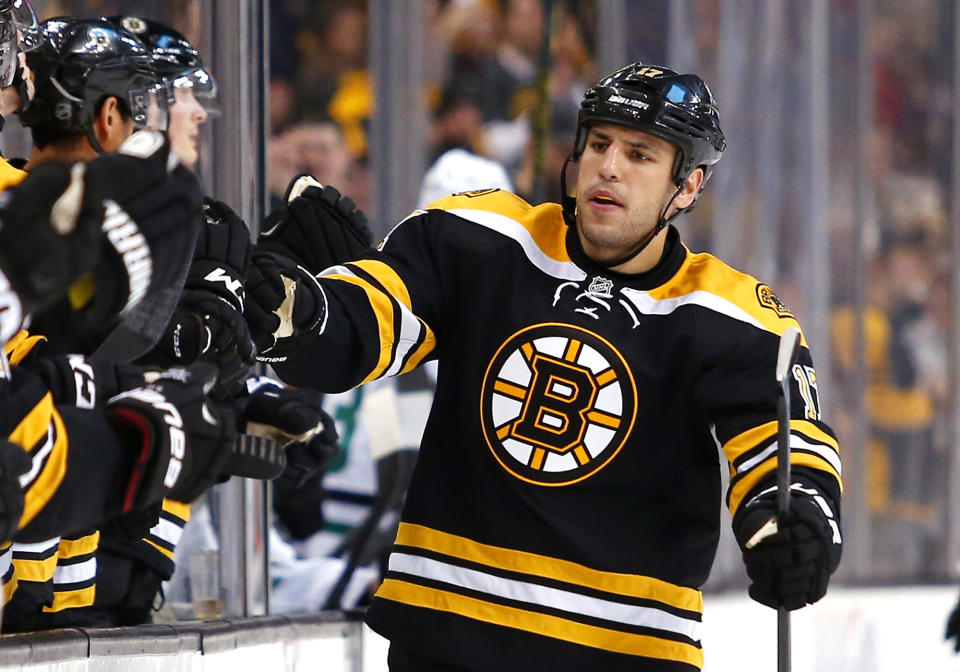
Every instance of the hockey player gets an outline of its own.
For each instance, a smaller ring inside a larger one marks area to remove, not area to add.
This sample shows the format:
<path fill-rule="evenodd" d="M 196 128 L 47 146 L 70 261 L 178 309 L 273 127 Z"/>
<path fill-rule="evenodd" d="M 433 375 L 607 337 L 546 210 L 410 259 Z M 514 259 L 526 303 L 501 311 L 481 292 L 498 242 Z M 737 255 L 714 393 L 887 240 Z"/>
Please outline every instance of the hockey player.
<path fill-rule="evenodd" d="M 793 471 L 791 515 L 763 542 L 746 544 L 775 514 L 776 387 L 773 381 L 779 336 L 797 322 L 768 286 L 708 255 L 688 251 L 671 221 L 692 206 L 725 146 L 715 102 L 700 77 L 635 63 L 614 72 L 586 91 L 570 161 L 579 167 L 572 195 L 535 207 L 500 189 L 451 196 L 407 217 L 364 260 L 326 269 L 308 262 L 318 251 L 287 245 L 286 258 L 254 255 L 247 313 L 277 373 L 290 382 L 335 391 L 386 375 L 401 374 L 434 357 L 439 363 L 437 389 L 387 573 L 366 616 L 368 624 L 390 640 L 390 670 L 693 670 L 702 667 L 700 587 L 707 578 L 719 538 L 719 445 L 732 474 L 726 497 L 756 601 L 796 609 L 821 598 L 840 557 L 840 464 L 836 439 L 821 417 L 817 375 L 804 340 L 791 382 L 796 399 L 789 433 Z M 282 225 L 265 237 L 276 252 L 293 232 Z M 282 291 L 295 281 L 292 302 Z"/>

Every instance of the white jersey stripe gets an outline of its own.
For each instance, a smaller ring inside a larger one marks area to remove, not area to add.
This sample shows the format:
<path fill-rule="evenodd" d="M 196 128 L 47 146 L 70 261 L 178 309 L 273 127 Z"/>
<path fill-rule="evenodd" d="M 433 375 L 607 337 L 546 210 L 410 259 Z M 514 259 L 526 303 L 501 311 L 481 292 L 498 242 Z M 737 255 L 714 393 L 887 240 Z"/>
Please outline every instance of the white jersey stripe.
<path fill-rule="evenodd" d="M 47 437 L 44 444 L 33 457 L 30 471 L 22 475 L 18 478 L 21 488 L 26 489 L 38 475 L 46 458 L 50 455 L 55 443 L 55 431 L 53 423 L 49 423 L 48 428 Z"/>
<path fill-rule="evenodd" d="M 54 573 L 53 584 L 69 584 L 92 580 L 96 577 L 97 565 L 96 557 L 92 557 L 87 560 L 80 563 L 69 565 L 58 565 Z"/>
<path fill-rule="evenodd" d="M 835 451 L 828 447 L 818 444 L 811 443 L 796 435 L 791 433 L 790 442 L 791 450 L 796 448 L 815 453 L 831 464 L 836 469 L 837 473 L 842 475 L 841 470 L 842 466 L 839 457 Z M 777 443 L 775 439 L 763 451 L 739 465 L 736 470 L 736 474 L 742 474 L 775 454 L 777 449 Z"/>
<path fill-rule="evenodd" d="M 183 532 L 183 528 L 179 525 L 162 517 L 161 517 L 156 525 L 150 529 L 150 534 L 159 538 L 169 543 L 175 547 L 178 543 Z"/>
<path fill-rule="evenodd" d="M 556 588 L 496 576 L 478 570 L 465 568 L 424 557 L 394 552 L 389 557 L 389 570 L 413 575 L 450 584 L 495 596 L 590 617 L 613 621 L 633 626 L 648 627 L 679 634 L 696 641 L 700 638 L 700 622 L 675 615 L 666 611 L 650 607 L 637 606 L 584 595 Z"/>
<path fill-rule="evenodd" d="M 768 331 L 758 320 L 729 300 L 704 290 L 696 290 L 685 295 L 676 297 L 657 300 L 650 296 L 647 292 L 630 288 L 622 288 L 621 293 L 642 313 L 648 315 L 668 315 L 684 305 L 698 305 L 718 313 L 720 313 L 763 330 Z"/>
<path fill-rule="evenodd" d="M 586 279 L 586 273 L 571 261 L 557 261 L 547 256 L 539 247 L 531 234 L 520 222 L 501 214 L 482 210 L 458 208 L 446 211 L 452 214 L 500 233 L 514 240 L 519 243 L 530 262 L 540 270 L 547 274 L 560 279 L 578 281 Z"/>

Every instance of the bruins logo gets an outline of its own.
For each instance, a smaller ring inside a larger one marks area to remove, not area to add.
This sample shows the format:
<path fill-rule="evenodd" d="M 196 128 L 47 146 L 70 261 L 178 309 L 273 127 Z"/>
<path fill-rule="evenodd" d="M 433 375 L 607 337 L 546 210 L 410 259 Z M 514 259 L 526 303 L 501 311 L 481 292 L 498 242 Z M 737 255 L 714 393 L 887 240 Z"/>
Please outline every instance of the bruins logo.
<path fill-rule="evenodd" d="M 633 426 L 636 412 L 636 387 L 631 373 L 622 355 L 605 339 L 582 328 L 564 324 L 541 324 L 525 328 L 510 337 L 497 351 L 487 369 L 483 383 L 481 406 L 481 421 L 486 441 L 495 458 L 508 472 L 524 481 L 546 486 L 568 485 L 586 479 L 607 465 L 622 448 Z"/>
<path fill-rule="evenodd" d="M 770 287 L 759 282 L 756 287 L 757 298 L 761 306 L 773 311 L 780 317 L 788 317 L 792 319 L 793 315 L 783 302 L 774 294 Z"/>

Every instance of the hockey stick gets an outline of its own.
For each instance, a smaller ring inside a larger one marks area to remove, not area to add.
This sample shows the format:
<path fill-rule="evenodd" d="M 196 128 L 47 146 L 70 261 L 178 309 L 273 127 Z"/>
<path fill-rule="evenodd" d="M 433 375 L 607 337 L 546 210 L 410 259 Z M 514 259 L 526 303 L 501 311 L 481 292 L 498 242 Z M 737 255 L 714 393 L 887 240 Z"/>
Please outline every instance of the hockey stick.
<path fill-rule="evenodd" d="M 786 516 L 790 507 L 790 483 L 791 475 L 790 450 L 790 374 L 797 355 L 800 333 L 799 329 L 790 326 L 782 335 L 779 346 L 776 367 L 776 380 L 779 388 L 778 411 L 777 482 L 777 500 L 778 520 Z M 778 672 L 791 672 L 791 651 L 790 612 L 782 605 L 778 610 L 778 657 L 777 668 Z"/>

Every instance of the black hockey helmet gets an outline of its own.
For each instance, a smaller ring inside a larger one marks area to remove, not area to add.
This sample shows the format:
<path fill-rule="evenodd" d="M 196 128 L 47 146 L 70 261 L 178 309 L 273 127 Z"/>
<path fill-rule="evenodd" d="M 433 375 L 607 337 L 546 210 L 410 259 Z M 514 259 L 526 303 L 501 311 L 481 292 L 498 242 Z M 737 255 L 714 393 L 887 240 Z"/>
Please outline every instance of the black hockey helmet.
<path fill-rule="evenodd" d="M 198 102 L 210 113 L 217 114 L 219 110 L 217 103 L 217 86 L 212 74 L 206 69 L 198 51 L 180 32 L 162 23 L 149 19 L 129 15 L 108 17 L 110 20 L 136 36 L 151 50 L 155 69 L 164 82 L 170 104 L 175 103 L 176 89 L 187 88 L 191 89 Z"/>
<path fill-rule="evenodd" d="M 697 167 L 703 167 L 705 180 L 709 177 L 712 166 L 718 162 L 726 144 L 719 122 L 718 108 L 706 83 L 696 74 L 680 74 L 663 67 L 634 63 L 612 73 L 587 90 L 581 103 L 573 155 L 574 160 L 578 160 L 584 149 L 590 126 L 597 123 L 613 123 L 642 131 L 661 138 L 678 148 L 673 172 L 674 181 L 679 187 Z"/>
<path fill-rule="evenodd" d="M 19 115 L 24 125 L 83 130 L 95 148 L 101 150 L 92 127 L 98 105 L 104 97 L 113 96 L 125 102 L 137 128 L 148 127 L 165 129 L 165 98 L 161 94 L 160 82 L 153 67 L 153 60 L 149 51 L 139 39 L 111 22 L 101 19 L 80 19 L 56 18 L 44 21 L 39 25 L 37 46 L 27 53 L 27 63 L 35 75 L 35 94 L 33 100 Z"/>
<path fill-rule="evenodd" d="M 36 16 L 27 0 L 0 0 L 0 87 L 7 87 L 13 84 L 19 67 L 18 56 L 19 52 L 26 51 L 35 46 L 37 26 Z"/>

